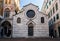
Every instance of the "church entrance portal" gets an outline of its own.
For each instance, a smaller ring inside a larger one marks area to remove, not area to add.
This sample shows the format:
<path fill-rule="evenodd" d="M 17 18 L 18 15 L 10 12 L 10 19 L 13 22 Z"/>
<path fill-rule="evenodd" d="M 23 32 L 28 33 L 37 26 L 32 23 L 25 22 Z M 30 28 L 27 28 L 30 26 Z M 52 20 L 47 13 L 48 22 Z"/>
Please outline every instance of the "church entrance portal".
<path fill-rule="evenodd" d="M 32 23 L 31 22 L 28 26 L 28 36 L 33 36 L 33 27 L 34 27 Z"/>
<path fill-rule="evenodd" d="M 1 26 L 2 26 L 1 33 L 1 37 L 11 37 L 11 26 L 10 22 L 6 21 L 4 22 L 3 22 Z"/>

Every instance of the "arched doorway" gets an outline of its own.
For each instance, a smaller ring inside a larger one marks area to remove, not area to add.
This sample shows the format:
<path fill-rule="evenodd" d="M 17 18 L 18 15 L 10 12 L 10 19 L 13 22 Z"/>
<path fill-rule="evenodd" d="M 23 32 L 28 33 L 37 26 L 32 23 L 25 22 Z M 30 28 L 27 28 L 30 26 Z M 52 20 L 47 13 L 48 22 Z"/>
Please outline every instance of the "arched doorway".
<path fill-rule="evenodd" d="M 29 23 L 28 26 L 28 36 L 33 36 L 33 26 L 34 28 L 33 23 Z"/>
<path fill-rule="evenodd" d="M 12 27 L 10 23 L 11 22 L 5 21 L 1 24 L 2 29 L 1 30 L 1 37 L 11 37 L 11 29 Z"/>

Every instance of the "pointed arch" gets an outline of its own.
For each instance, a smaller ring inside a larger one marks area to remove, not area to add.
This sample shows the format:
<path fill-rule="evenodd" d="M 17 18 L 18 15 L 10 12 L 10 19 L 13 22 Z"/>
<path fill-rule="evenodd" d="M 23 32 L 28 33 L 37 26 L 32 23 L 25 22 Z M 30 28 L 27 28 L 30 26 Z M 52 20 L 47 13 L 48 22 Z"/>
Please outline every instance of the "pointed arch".
<path fill-rule="evenodd" d="M 27 22 L 26 25 L 30 24 L 31 22 L 35 27 L 36 23 L 35 22 L 30 20 L 30 21 Z"/>
<path fill-rule="evenodd" d="M 28 26 L 28 36 L 33 36 L 34 31 L 34 27 L 33 23 L 29 23 Z"/>
<path fill-rule="evenodd" d="M 34 23 L 29 23 L 28 26 L 29 27 L 35 26 L 32 24 Z"/>

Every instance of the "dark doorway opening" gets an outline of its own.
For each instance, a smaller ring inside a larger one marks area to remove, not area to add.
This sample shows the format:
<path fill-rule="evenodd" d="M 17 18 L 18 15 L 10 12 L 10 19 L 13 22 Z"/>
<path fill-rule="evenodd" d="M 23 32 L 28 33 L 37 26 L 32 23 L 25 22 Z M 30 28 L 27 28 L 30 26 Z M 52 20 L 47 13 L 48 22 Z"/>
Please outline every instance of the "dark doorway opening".
<path fill-rule="evenodd" d="M 33 24 L 31 22 L 28 26 L 28 36 L 33 36 Z"/>
<path fill-rule="evenodd" d="M 55 39 L 57 36 L 57 32 L 58 31 L 54 30 L 54 35 Z"/>
<path fill-rule="evenodd" d="M 51 38 L 54 37 L 54 29 L 52 24 L 50 27 L 49 25 L 49 35 Z"/>
<path fill-rule="evenodd" d="M 58 28 L 59 36 L 60 38 L 60 25 Z"/>
<path fill-rule="evenodd" d="M 3 22 L 1 26 L 2 26 L 1 32 L 1 36 L 4 37 L 5 36 L 6 37 L 10 37 L 11 35 L 11 30 L 12 32 L 11 27 L 12 27 L 10 23 L 11 22 L 6 21 L 4 22 Z"/>

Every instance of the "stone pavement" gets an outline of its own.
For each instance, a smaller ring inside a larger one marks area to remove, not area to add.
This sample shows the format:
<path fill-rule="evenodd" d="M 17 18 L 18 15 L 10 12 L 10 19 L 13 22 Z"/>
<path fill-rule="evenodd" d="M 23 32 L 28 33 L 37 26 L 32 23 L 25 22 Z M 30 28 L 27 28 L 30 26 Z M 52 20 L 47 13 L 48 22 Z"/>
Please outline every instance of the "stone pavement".
<path fill-rule="evenodd" d="M 3 39 L 4 38 L 0 39 L 0 41 L 60 41 L 60 38 L 52 38 L 54 39 L 50 38 L 5 38 Z"/>

